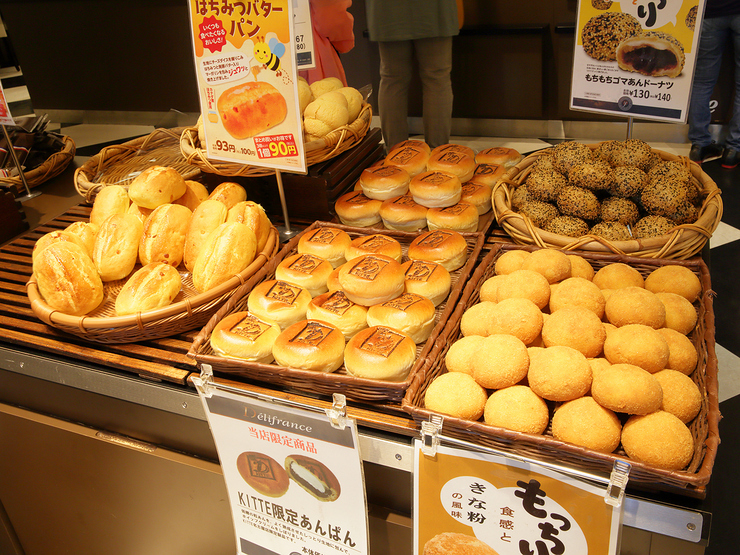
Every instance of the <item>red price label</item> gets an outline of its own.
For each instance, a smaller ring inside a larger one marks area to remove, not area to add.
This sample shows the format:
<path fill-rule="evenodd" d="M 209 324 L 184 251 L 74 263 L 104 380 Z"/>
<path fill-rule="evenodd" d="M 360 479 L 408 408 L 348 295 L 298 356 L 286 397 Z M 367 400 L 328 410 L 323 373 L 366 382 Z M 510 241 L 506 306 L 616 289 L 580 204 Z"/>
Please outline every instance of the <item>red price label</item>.
<path fill-rule="evenodd" d="M 276 135 L 255 137 L 254 140 L 257 151 L 257 154 L 260 159 L 265 159 L 281 157 L 297 156 L 297 149 L 294 136 L 290 134 L 288 135 Z"/>

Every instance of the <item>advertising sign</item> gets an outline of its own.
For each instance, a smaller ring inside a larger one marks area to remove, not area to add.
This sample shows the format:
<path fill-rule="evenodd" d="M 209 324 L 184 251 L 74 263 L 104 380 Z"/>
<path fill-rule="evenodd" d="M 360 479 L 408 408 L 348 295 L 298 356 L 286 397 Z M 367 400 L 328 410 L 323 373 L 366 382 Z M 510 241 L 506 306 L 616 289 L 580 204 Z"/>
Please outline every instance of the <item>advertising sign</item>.
<path fill-rule="evenodd" d="M 704 4 L 703 0 L 579 0 L 576 30 L 570 109 L 660 121 L 686 123 Z"/>

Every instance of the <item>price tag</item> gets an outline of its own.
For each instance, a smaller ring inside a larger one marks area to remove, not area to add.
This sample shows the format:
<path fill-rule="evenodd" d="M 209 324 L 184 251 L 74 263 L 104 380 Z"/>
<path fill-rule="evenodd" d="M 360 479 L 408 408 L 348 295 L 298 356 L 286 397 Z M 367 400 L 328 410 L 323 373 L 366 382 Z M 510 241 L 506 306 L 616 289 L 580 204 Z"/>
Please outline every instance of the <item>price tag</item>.
<path fill-rule="evenodd" d="M 259 158 L 264 159 L 275 158 L 279 157 L 296 156 L 297 148 L 293 135 L 270 135 L 270 136 L 255 137 L 255 145 L 257 149 L 257 154 Z"/>
<path fill-rule="evenodd" d="M 510 459 L 441 446 L 433 457 L 422 454 L 420 440 L 416 440 L 415 451 L 414 491 L 415 499 L 414 529 L 415 553 L 420 555 L 427 542 L 485 543 L 500 555 L 553 554 L 585 555 L 589 553 L 617 554 L 622 509 L 607 504 L 604 499 L 604 490 L 544 468 Z"/>
<path fill-rule="evenodd" d="M 570 107 L 575 110 L 660 121 L 686 123 L 705 0 L 634 0 L 630 2 L 592 2 L 588 0 L 579 0 L 578 6 Z"/>
<path fill-rule="evenodd" d="M 333 426 L 329 416 L 305 409 L 289 407 L 209 387 L 205 394 L 200 378 L 194 378 L 206 412 L 225 478 L 236 536 L 238 553 L 311 553 L 323 555 L 360 555 L 368 553 L 367 512 L 362 466 L 359 454 L 356 424 L 353 420 L 342 418 L 343 428 Z"/>

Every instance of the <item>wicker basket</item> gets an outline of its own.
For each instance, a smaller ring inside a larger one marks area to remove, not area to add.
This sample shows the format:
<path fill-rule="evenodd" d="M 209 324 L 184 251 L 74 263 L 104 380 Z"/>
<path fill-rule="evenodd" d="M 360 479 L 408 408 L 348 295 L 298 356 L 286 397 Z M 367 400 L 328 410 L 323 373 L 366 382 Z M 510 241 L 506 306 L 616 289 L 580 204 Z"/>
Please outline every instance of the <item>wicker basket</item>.
<path fill-rule="evenodd" d="M 703 199 L 698 218 L 695 223 L 678 225 L 668 234 L 662 236 L 624 241 L 612 241 L 593 235 L 587 235 L 577 238 L 555 234 L 535 227 L 529 218 L 512 210 L 511 197 L 512 191 L 525 181 L 530 172 L 530 166 L 541 156 L 549 153 L 548 148 L 531 154 L 507 172 L 504 178 L 495 185 L 493 191 L 493 209 L 498 223 L 517 244 L 532 245 L 570 250 L 582 250 L 592 252 L 612 253 L 638 257 L 672 259 L 688 259 L 700 252 L 719 224 L 723 211 L 720 190 L 712 179 L 702 171 L 700 166 L 686 158 L 658 150 L 653 150 L 664 160 L 680 161 L 688 166 L 692 175 L 692 182 L 700 192 Z M 589 145 L 593 150 L 599 145 Z"/>
<path fill-rule="evenodd" d="M 437 323 L 429 339 L 417 347 L 417 360 L 405 381 L 396 383 L 355 377 L 347 374 L 343 366 L 334 373 L 329 374 L 282 367 L 275 364 L 262 364 L 216 355 L 210 346 L 210 336 L 216 324 L 229 314 L 247 309 L 248 294 L 254 286 L 265 280 L 274 279 L 275 269 L 282 260 L 297 252 L 297 245 L 302 235 L 320 226 L 338 228 L 346 231 L 353 238 L 370 234 L 371 230 L 324 222 L 317 222 L 291 240 L 272 261 L 240 288 L 234 296 L 220 309 L 197 336 L 187 354 L 202 363 L 211 365 L 214 371 L 268 383 L 309 393 L 329 396 L 337 391 L 345 394 L 348 399 L 381 403 L 395 403 L 400 411 L 400 403 L 415 373 L 427 363 L 427 355 L 435 345 L 435 340 L 453 311 L 460 293 L 475 264 L 483 243 L 483 234 L 463 234 L 468 244 L 468 260 L 464 267 L 451 273 L 452 287 L 447 300 L 437 307 Z M 401 243 L 405 255 L 408 245 L 418 235 L 412 233 L 387 231 L 383 233 L 396 239 Z"/>
<path fill-rule="evenodd" d="M 370 103 L 365 103 L 360 113 L 354 122 L 333 131 L 321 139 L 304 144 L 307 165 L 310 166 L 333 158 L 353 147 L 363 139 L 370 127 L 372 116 L 372 109 Z M 233 177 L 257 177 L 275 174 L 275 169 L 236 163 L 212 160 L 208 160 L 206 150 L 201 147 L 197 126 L 183 129 L 180 139 L 180 149 L 187 162 L 207 173 Z"/>
<path fill-rule="evenodd" d="M 702 293 L 695 305 L 698 311 L 698 323 L 690 337 L 699 354 L 699 363 L 691 376 L 703 395 L 700 413 L 689 425 L 694 439 L 695 450 L 690 465 L 683 471 L 669 471 L 629 459 L 620 446 L 614 453 L 602 453 L 554 439 L 549 427 L 543 435 L 522 433 L 444 415 L 442 433 L 477 444 L 543 461 L 555 462 L 577 469 L 608 476 L 616 459 L 631 463 L 629 486 L 648 491 L 666 491 L 692 497 L 703 498 L 710 478 L 719 442 L 719 414 L 717 367 L 714 339 L 714 317 L 709 272 L 702 260 L 680 261 L 657 260 L 608 254 L 578 252 L 597 270 L 610 263 L 623 262 L 637 269 L 644 277 L 658 267 L 668 264 L 680 264 L 692 270 L 702 283 Z M 460 338 L 460 321 L 464 310 L 480 301 L 480 288 L 484 281 L 494 275 L 494 265 L 499 256 L 511 249 L 533 250 L 537 247 L 497 244 L 486 256 L 476 270 L 462 293 L 459 305 L 442 334 L 443 339 L 429 356 L 433 362 L 423 371 L 415 375 L 403 401 L 403 407 L 419 423 L 429 420 L 434 413 L 424 407 L 424 395 L 429 384 L 438 376 L 446 372 L 445 356 L 450 345 Z M 552 416 L 554 404 L 548 402 Z"/>
<path fill-rule="evenodd" d="M 186 179 L 193 179 L 201 172 L 184 160 L 179 149 L 179 139 L 183 128 L 157 129 L 148 135 L 134 139 L 122 144 L 105 147 L 75 171 L 74 180 L 76 189 L 88 203 L 92 203 L 98 191 L 108 185 L 120 185 L 126 188 L 141 171 L 153 165 L 173 167 Z"/>
<path fill-rule="evenodd" d="M 76 150 L 76 146 L 72 138 L 64 135 L 63 140 L 64 144 L 63 148 L 46 159 L 44 163 L 28 172 L 24 172 L 26 183 L 30 188 L 41 184 L 58 175 L 63 172 L 74 157 Z M 25 193 L 25 187 L 20 176 L 0 177 L 0 183 L 4 183 L 15 186 L 19 193 Z"/>
<path fill-rule="evenodd" d="M 72 316 L 55 310 L 45 303 L 39 292 L 34 275 L 27 283 L 27 293 L 34 314 L 48 325 L 91 341 L 102 343 L 128 343 L 148 340 L 175 335 L 203 326 L 226 300 L 243 284 L 263 267 L 278 251 L 277 229 L 272 228 L 266 246 L 246 269 L 213 289 L 200 293 L 194 287 L 191 274 L 183 266 L 179 268 L 182 280 L 182 289 L 171 305 L 162 308 L 125 316 L 115 316 L 115 300 L 126 279 L 104 283 L 104 302 L 87 316 Z"/>

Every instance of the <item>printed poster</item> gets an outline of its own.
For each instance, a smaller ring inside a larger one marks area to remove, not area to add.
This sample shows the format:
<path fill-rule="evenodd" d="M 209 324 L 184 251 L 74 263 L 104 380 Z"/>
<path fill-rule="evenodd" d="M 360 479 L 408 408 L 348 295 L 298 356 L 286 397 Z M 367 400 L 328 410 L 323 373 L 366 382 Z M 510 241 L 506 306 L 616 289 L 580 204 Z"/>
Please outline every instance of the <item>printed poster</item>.
<path fill-rule="evenodd" d="M 292 0 L 239 1 L 227 0 L 216 2 L 204 0 L 190 0 L 190 17 L 203 129 L 201 143 L 210 159 L 305 173 L 306 167 L 303 144 L 302 119 L 299 107 Z"/>
<path fill-rule="evenodd" d="M 485 544 L 498 555 L 551 554 L 586 555 L 586 554 L 618 554 L 621 510 L 605 503 L 605 490 L 538 466 L 491 455 L 440 446 L 434 458 L 422 454 L 420 440 L 416 440 L 414 483 L 415 506 L 414 519 L 414 554 L 421 555 L 425 544 L 466 544 Z"/>
<path fill-rule="evenodd" d="M 309 0 L 294 0 L 295 44 L 296 42 L 296 62 L 299 70 L 308 70 L 316 67 L 311 16 Z"/>
<path fill-rule="evenodd" d="M 686 122 L 705 0 L 579 0 L 577 19 L 570 109 L 651 120 L 681 123 Z"/>
<path fill-rule="evenodd" d="M 14 126 L 15 123 L 11 114 L 2 84 L 0 84 L 0 125 L 5 125 Z"/>
<path fill-rule="evenodd" d="M 204 394 L 197 378 L 198 387 L 217 449 L 227 488 L 236 536 L 238 552 L 249 555 L 264 554 L 364 555 L 368 553 L 367 512 L 363 474 L 355 422 L 348 419 L 344 430 L 332 427 L 329 417 L 322 413 L 287 407 L 249 397 L 216 390 L 209 396 Z"/>

